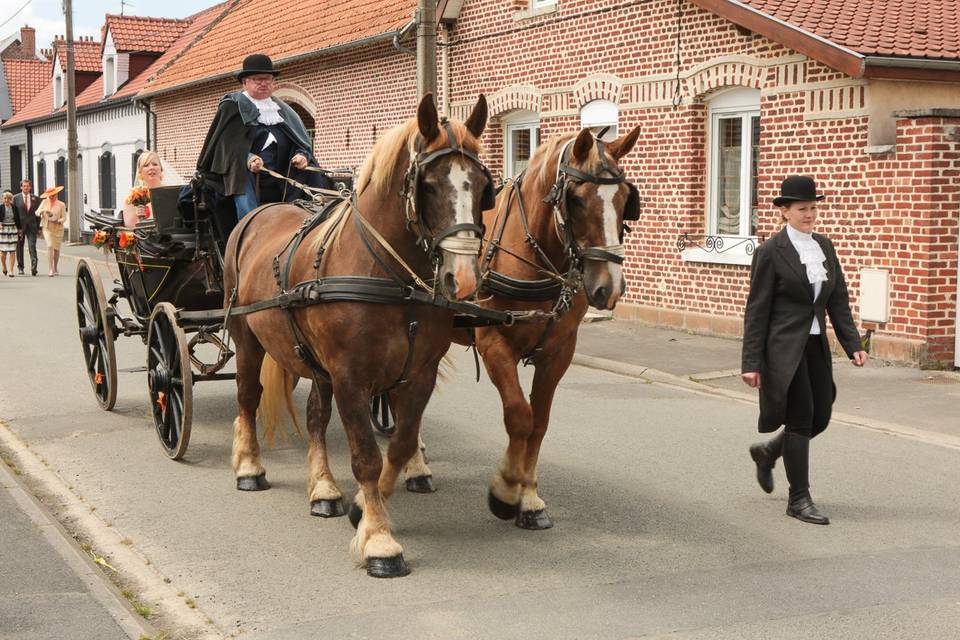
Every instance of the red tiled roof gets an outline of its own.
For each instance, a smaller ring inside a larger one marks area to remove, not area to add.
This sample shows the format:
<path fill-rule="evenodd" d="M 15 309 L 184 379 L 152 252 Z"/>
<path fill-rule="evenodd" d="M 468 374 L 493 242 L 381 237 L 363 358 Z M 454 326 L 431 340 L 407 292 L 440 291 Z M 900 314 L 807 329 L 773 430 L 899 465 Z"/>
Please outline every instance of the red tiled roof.
<path fill-rule="evenodd" d="M 78 72 L 90 72 L 99 73 L 101 70 L 101 43 L 93 40 L 76 40 L 74 43 L 74 50 L 75 70 Z M 61 68 L 66 69 L 67 64 L 66 45 L 66 40 L 57 38 L 53 43 L 54 49 L 54 57 L 60 60 Z"/>
<path fill-rule="evenodd" d="M 960 3 L 955 0 L 739 0 L 744 4 L 865 56 L 880 56 L 946 59 L 960 59 Z"/>
<path fill-rule="evenodd" d="M 25 59 L 5 59 L 2 63 L 11 101 L 12 112 L 14 116 L 30 102 L 33 97 L 49 83 L 51 78 L 52 64 L 48 61 Z"/>
<path fill-rule="evenodd" d="M 241 68 L 243 58 L 255 51 L 269 54 L 276 64 L 293 57 L 397 31 L 411 20 L 416 6 L 416 0 L 304 0 L 292 2 L 288 0 L 230 0 L 228 10 L 220 20 L 172 65 L 145 89 L 144 94 L 158 93 L 178 86 L 228 74 Z M 269 38 L 257 39 L 251 37 L 254 32 L 270 34 Z"/>
<path fill-rule="evenodd" d="M 6 129 L 53 113 L 53 82 L 51 77 L 45 86 L 14 116 L 3 123 L 3 128 Z"/>
<path fill-rule="evenodd" d="M 122 52 L 134 51 L 160 54 L 164 52 L 180 37 L 190 24 L 189 20 L 128 16 L 120 16 L 107 14 L 105 24 L 105 28 L 109 30 L 117 51 Z"/>

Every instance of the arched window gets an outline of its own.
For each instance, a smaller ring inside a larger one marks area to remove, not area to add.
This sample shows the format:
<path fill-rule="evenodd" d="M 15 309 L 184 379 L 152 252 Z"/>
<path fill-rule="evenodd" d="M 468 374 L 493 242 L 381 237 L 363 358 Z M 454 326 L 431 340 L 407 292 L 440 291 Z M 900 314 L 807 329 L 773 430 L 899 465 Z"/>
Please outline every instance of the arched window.
<path fill-rule="evenodd" d="M 64 102 L 64 79 L 62 75 L 56 75 L 54 82 L 54 109 L 58 109 L 63 106 Z"/>
<path fill-rule="evenodd" d="M 69 202 L 68 198 L 67 169 L 67 161 L 65 156 L 59 156 L 55 162 L 55 167 L 54 186 L 63 186 L 63 190 L 59 195 L 59 199 L 64 202 Z"/>
<path fill-rule="evenodd" d="M 595 135 L 604 132 L 600 139 L 608 142 L 615 140 L 618 136 L 619 108 L 617 104 L 604 100 L 594 100 L 583 106 L 580 115 L 582 128 L 590 128 Z"/>
<path fill-rule="evenodd" d="M 132 164 L 131 168 L 132 184 L 136 184 L 138 177 L 138 172 L 137 167 L 140 156 L 143 154 L 144 150 L 138 148 L 132 155 Z"/>
<path fill-rule="evenodd" d="M 116 175 L 115 157 L 110 150 L 105 150 L 99 158 L 99 203 L 101 209 L 116 209 L 115 193 Z"/>
<path fill-rule="evenodd" d="M 315 130 L 316 125 L 313 115 L 306 110 L 303 106 L 296 102 L 285 99 L 283 101 L 295 111 L 302 121 L 309 137 L 309 140 L 312 146 L 314 142 Z M 311 154 L 314 152 L 313 148 L 310 148 Z"/>
<path fill-rule="evenodd" d="M 37 194 L 41 193 L 46 190 L 46 186 L 47 182 L 46 177 L 46 161 L 41 157 L 38 161 L 36 170 Z"/>
<path fill-rule="evenodd" d="M 513 178 L 519 175 L 528 165 L 530 160 L 540 141 L 540 119 L 538 114 L 531 111 L 517 110 L 503 118 L 504 133 L 505 137 L 504 146 L 505 153 L 504 174 L 505 178 Z"/>
<path fill-rule="evenodd" d="M 116 77 L 115 56 L 106 56 L 104 60 L 103 71 L 104 96 L 107 97 L 111 95 L 116 91 L 115 83 Z"/>

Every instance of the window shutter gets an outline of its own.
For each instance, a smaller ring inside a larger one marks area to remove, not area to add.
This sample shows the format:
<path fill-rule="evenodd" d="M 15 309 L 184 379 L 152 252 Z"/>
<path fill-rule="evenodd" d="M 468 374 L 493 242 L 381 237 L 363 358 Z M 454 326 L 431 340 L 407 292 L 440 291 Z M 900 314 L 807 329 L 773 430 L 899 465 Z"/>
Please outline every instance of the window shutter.
<path fill-rule="evenodd" d="M 109 175 L 110 179 L 110 196 L 111 208 L 116 208 L 116 157 L 111 152 L 109 160 L 110 166 L 110 171 Z"/>

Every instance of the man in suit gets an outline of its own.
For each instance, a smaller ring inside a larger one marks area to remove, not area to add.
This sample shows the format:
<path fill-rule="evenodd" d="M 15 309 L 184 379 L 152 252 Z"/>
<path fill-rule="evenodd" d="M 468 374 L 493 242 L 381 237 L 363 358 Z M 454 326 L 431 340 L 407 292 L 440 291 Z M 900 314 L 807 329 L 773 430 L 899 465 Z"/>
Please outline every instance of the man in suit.
<path fill-rule="evenodd" d="M 39 220 L 36 213 L 41 201 L 32 191 L 32 182 L 28 179 L 23 179 L 20 185 L 20 192 L 14 196 L 13 203 L 16 224 L 18 231 L 18 238 L 16 252 L 16 261 L 19 274 L 24 276 L 24 244 L 26 244 L 30 254 L 31 264 L 31 274 L 36 277 L 38 264 L 37 251 L 37 237 L 39 226 Z"/>

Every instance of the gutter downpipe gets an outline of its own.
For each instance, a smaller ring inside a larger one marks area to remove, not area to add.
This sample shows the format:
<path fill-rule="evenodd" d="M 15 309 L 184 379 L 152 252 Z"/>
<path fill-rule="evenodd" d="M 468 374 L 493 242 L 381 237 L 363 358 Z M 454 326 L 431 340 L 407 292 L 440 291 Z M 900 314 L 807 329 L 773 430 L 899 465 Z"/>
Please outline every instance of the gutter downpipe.
<path fill-rule="evenodd" d="M 150 142 L 156 143 L 156 114 L 147 106 L 145 102 L 139 99 L 134 99 L 133 102 L 134 107 L 142 111 L 146 114 L 146 150 L 155 150 Z M 153 135 L 151 138 L 151 124 L 153 129 Z"/>
<path fill-rule="evenodd" d="M 449 76 L 450 72 L 449 47 L 447 46 L 449 33 L 448 28 L 441 20 L 439 30 L 438 39 L 441 51 L 441 66 L 442 82 L 440 91 L 442 99 L 441 110 L 441 114 L 450 117 L 450 87 L 451 85 Z"/>
<path fill-rule="evenodd" d="M 401 39 L 407 35 L 411 31 L 417 27 L 417 20 L 413 19 L 408 23 L 399 31 L 395 34 L 392 40 L 392 43 L 395 49 L 399 51 L 416 57 L 417 50 L 405 47 L 400 44 Z"/>

